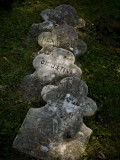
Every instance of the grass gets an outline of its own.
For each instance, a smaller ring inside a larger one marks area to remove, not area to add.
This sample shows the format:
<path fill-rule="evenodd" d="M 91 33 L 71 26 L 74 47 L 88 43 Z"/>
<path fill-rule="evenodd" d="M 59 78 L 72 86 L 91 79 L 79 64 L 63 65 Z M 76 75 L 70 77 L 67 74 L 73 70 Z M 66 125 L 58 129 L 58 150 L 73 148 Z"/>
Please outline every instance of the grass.
<path fill-rule="evenodd" d="M 32 24 L 41 22 L 40 12 L 45 9 L 54 8 L 58 5 L 63 4 L 69 4 L 76 8 L 78 15 L 85 19 L 87 22 L 87 26 L 84 30 L 86 36 L 82 39 L 87 43 L 88 47 L 87 53 L 82 57 L 78 57 L 77 60 L 81 63 L 82 67 L 83 75 L 82 79 L 86 82 L 89 88 L 89 94 L 88 96 L 95 100 L 98 106 L 98 111 L 94 116 L 90 118 L 84 117 L 84 123 L 94 131 L 90 139 L 88 146 L 82 160 L 97 160 L 101 159 L 114 160 L 120 160 L 120 69 L 119 58 L 120 49 L 114 47 L 106 46 L 98 40 L 97 36 L 97 32 L 94 24 L 96 17 L 104 15 L 118 15 L 120 8 L 119 1 L 115 0 L 109 0 L 101 1 L 97 0 L 97 4 L 95 0 L 90 1 L 86 0 L 76 1 L 78 0 L 37 0 L 39 1 L 31 0 L 27 0 L 19 3 L 16 2 L 10 11 L 1 10 L 0 13 L 0 82 L 0 86 L 2 86 L 2 89 L 0 89 L 0 126 L 1 130 L 0 134 L 1 150 L 0 160 L 33 160 L 35 159 L 24 154 L 18 152 L 12 149 L 12 144 L 15 137 L 25 117 L 27 112 L 33 105 L 29 102 L 21 99 L 21 98 L 17 93 L 19 86 L 25 75 L 33 73 L 34 70 L 32 64 L 33 59 L 32 57 L 32 53 L 38 51 L 40 47 L 34 42 L 30 42 L 26 46 L 25 39 L 27 34 Z M 78 33 L 80 32 L 78 29 Z"/>

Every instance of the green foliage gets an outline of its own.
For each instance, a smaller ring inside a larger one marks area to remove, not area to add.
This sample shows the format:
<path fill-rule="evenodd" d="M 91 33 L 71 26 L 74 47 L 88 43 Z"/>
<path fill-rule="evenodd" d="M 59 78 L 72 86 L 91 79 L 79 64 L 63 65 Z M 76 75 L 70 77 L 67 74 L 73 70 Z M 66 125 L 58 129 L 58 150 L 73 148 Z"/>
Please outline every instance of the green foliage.
<path fill-rule="evenodd" d="M 54 8 L 58 5 L 63 4 L 69 4 L 76 8 L 78 15 L 85 19 L 87 22 L 87 27 L 83 30 L 84 32 L 83 37 L 82 37 L 88 46 L 88 50 L 86 54 L 82 57 L 77 57 L 77 61 L 81 63 L 82 67 L 83 75 L 82 79 L 86 82 L 89 88 L 89 97 L 93 98 L 96 102 L 98 106 L 98 110 L 94 117 L 89 118 L 85 117 L 84 120 L 85 124 L 93 130 L 93 133 L 83 159 L 84 160 L 97 160 L 102 159 L 115 160 L 119 160 L 120 154 L 119 147 L 120 149 L 120 106 L 119 108 L 120 100 L 120 74 L 119 55 L 120 51 L 118 48 L 106 46 L 98 40 L 97 33 L 94 23 L 97 16 L 106 15 L 118 15 L 120 6 L 117 0 L 107 0 L 103 1 L 97 0 L 97 2 L 94 0 L 91 1 L 87 0 L 80 0 L 82 1 L 74 0 L 31 0 L 19 1 L 19 0 L 14 3 L 13 8 L 9 11 L 1 10 L 0 13 L 0 73 L 0 103 L 0 126 L 1 130 L 0 134 L 1 140 L 1 153 L 0 160 L 24 160 L 33 160 L 35 159 L 15 151 L 12 147 L 12 144 L 15 137 L 18 132 L 21 125 L 28 111 L 33 105 L 29 102 L 21 99 L 21 96 L 17 94 L 18 88 L 25 75 L 32 73 L 34 70 L 32 66 L 32 60 L 33 62 L 32 54 L 41 48 L 34 42 L 29 42 L 27 45 L 25 41 L 28 32 L 32 24 L 41 22 L 40 12 L 45 9 Z M 118 40 L 120 39 L 118 35 L 114 34 L 114 38 Z M 80 38 L 82 33 L 78 30 Z"/>

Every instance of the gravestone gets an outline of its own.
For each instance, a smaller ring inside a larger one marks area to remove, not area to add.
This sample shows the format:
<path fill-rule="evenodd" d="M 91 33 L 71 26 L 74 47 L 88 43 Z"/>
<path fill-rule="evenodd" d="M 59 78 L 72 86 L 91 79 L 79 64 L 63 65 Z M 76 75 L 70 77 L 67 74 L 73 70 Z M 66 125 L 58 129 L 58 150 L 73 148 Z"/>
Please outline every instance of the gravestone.
<path fill-rule="evenodd" d="M 74 160 L 78 159 L 82 156 L 85 149 L 87 143 L 92 131 L 83 123 L 83 116 L 89 116 L 93 115 L 97 108 L 96 103 L 91 99 L 87 97 L 88 89 L 87 85 L 81 80 L 75 77 L 69 77 L 64 79 L 60 82 L 58 86 L 50 85 L 44 87 L 41 93 L 42 97 L 48 103 L 44 107 L 40 108 L 31 108 L 28 112 L 26 117 L 20 129 L 20 131 L 14 141 L 13 147 L 38 159 L 48 159 L 52 158 L 54 159 L 59 158 L 65 160 Z"/>
<path fill-rule="evenodd" d="M 41 95 L 40 95 L 42 88 L 46 85 L 51 83 L 44 83 L 40 81 L 35 71 L 34 73 L 26 76 L 25 77 L 20 86 L 18 91 L 18 95 L 21 95 L 21 99 L 22 98 L 26 100 L 30 100 L 28 101 L 33 102 L 39 103 L 40 99 L 41 101 Z"/>
<path fill-rule="evenodd" d="M 76 31 L 73 27 L 80 28 L 85 26 L 85 21 L 77 16 L 76 12 L 74 8 L 68 5 L 62 5 L 57 7 L 53 10 L 49 9 L 42 12 L 41 15 L 45 21 L 39 24 L 33 24 L 31 32 L 35 38 L 38 38 L 39 45 L 43 47 L 39 54 L 33 61 L 33 65 L 35 69 L 34 73 L 26 76 L 21 85 L 19 90 L 19 94 L 23 95 L 23 98 L 33 101 L 39 102 L 41 98 L 48 103 L 42 107 L 38 102 L 40 108 L 31 108 L 28 112 L 26 117 L 21 127 L 19 132 L 14 141 L 13 146 L 15 148 L 22 152 L 23 152 L 39 159 L 49 160 L 50 159 L 75 160 L 80 159 L 84 152 L 88 141 L 91 134 L 92 130 L 85 125 L 83 121 L 83 116 L 92 116 L 97 108 L 96 103 L 91 99 L 87 97 L 88 91 L 88 87 L 81 79 L 82 72 L 80 68 L 74 64 L 75 62 L 75 56 L 84 54 L 87 48 L 86 44 L 78 38 L 78 35 Z"/>
<path fill-rule="evenodd" d="M 81 76 L 82 72 L 80 68 L 79 68 L 74 64 L 75 60 L 75 59 L 74 55 L 70 52 L 64 49 L 60 48 L 57 48 L 53 50 L 50 55 L 42 54 L 38 55 L 33 61 L 33 66 L 35 67 L 36 71 L 37 74 L 40 80 L 40 81 L 47 82 L 58 81 L 66 77 L 73 76 L 81 78 Z"/>
<path fill-rule="evenodd" d="M 38 44 L 42 47 L 43 47 L 41 51 L 40 52 L 40 53 L 45 52 L 43 53 L 49 54 L 51 50 L 53 50 L 54 47 L 67 49 L 68 50 L 74 53 L 75 56 L 84 54 L 86 52 L 87 48 L 87 46 L 84 41 L 80 40 L 78 37 L 78 35 L 76 31 L 73 27 L 66 25 L 61 25 L 56 27 L 55 27 L 52 32 L 44 32 L 39 35 L 38 40 Z"/>
<path fill-rule="evenodd" d="M 78 28 L 83 28 L 85 25 L 85 21 L 77 15 L 76 11 L 72 6 L 68 5 L 61 5 L 59 6 L 54 9 L 48 9 L 41 12 L 41 15 L 44 21 L 45 22 L 40 23 L 36 23 L 32 25 L 32 27 L 30 31 L 30 35 L 35 38 L 36 38 L 36 40 L 39 35 L 40 34 L 45 31 L 49 31 L 53 30 L 53 29 L 56 25 L 60 25 L 65 24 Z"/>
<path fill-rule="evenodd" d="M 74 64 L 75 60 L 75 59 L 74 55 L 70 52 L 64 49 L 60 48 L 57 48 L 53 50 L 50 55 L 42 54 L 38 55 L 33 61 L 33 65 L 36 70 L 34 73 L 25 77 L 21 85 L 19 90 L 19 94 L 21 94 L 24 99 L 27 99 L 31 101 L 35 101 L 37 102 L 39 101 L 41 97 L 40 98 L 41 91 L 44 86 L 48 84 L 56 84 L 62 79 L 66 77 L 74 76 L 80 78 L 81 78 L 82 73 L 81 69 Z"/>

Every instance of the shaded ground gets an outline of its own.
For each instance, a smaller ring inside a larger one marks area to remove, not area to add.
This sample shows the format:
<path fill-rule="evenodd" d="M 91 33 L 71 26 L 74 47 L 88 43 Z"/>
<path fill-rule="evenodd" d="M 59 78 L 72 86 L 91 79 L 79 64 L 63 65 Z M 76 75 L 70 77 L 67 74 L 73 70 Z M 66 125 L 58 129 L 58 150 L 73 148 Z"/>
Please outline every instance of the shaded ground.
<path fill-rule="evenodd" d="M 98 106 L 98 111 L 95 116 L 88 118 L 84 118 L 85 124 L 90 127 L 93 131 L 90 141 L 84 156 L 82 160 L 100 160 L 98 159 L 116 160 L 120 160 L 120 49 L 119 42 L 120 40 L 119 29 L 116 31 L 115 27 L 111 27 L 110 21 L 114 18 L 109 19 L 105 17 L 119 17 L 120 9 L 120 2 L 117 0 L 106 0 L 102 1 L 98 0 L 83 0 L 79 1 L 75 0 L 37 0 L 39 1 L 31 0 L 27 0 L 23 3 L 15 3 L 10 11 L 0 10 L 0 104 L 0 129 L 1 127 L 0 135 L 1 151 L 0 160 L 31 160 L 35 159 L 18 152 L 12 149 L 12 143 L 25 117 L 27 112 L 33 105 L 29 102 L 21 100 L 21 95 L 17 95 L 18 88 L 25 75 L 32 73 L 34 70 L 32 66 L 32 53 L 37 51 L 41 48 L 31 40 L 27 46 L 25 42 L 25 38 L 32 24 L 36 22 L 41 22 L 40 12 L 45 9 L 54 8 L 60 4 L 70 4 L 76 8 L 78 15 L 85 19 L 87 23 L 87 27 L 83 30 L 84 34 L 81 34 L 80 30 L 78 30 L 80 38 L 81 36 L 88 45 L 87 53 L 82 58 L 78 57 L 76 60 L 82 64 L 83 75 L 82 79 L 86 82 L 89 88 L 89 96 L 95 100 Z M 106 43 L 105 37 L 110 37 L 108 42 Z M 115 43 L 110 43 L 112 38 Z M 104 22 L 100 17 L 104 17 Z M 40 105 L 44 105 L 42 101 Z M 34 107 L 38 107 L 35 103 Z M 119 28 L 119 21 L 118 24 L 118 28 Z M 101 34 L 103 38 L 100 37 Z"/>

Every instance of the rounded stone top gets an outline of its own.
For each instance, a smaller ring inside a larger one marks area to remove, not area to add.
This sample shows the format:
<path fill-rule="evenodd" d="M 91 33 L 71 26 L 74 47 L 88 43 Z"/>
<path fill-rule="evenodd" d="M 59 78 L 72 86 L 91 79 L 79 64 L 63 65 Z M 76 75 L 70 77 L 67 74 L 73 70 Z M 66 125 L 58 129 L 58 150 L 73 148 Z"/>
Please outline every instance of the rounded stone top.
<path fill-rule="evenodd" d="M 54 9 L 47 9 L 41 12 L 41 14 L 42 18 L 46 21 L 49 21 L 53 23 L 53 24 L 57 24 L 59 25 L 63 24 L 67 24 L 71 26 L 81 28 L 85 26 L 85 21 L 77 15 L 77 13 L 75 9 L 76 8 L 71 7 L 73 6 L 67 5 L 61 5 L 59 6 Z"/>
<path fill-rule="evenodd" d="M 47 82 L 51 82 L 55 81 L 55 82 L 59 81 L 64 78 L 67 77 L 73 76 L 81 78 L 82 71 L 81 70 L 81 69 L 74 64 L 75 60 L 75 59 L 74 55 L 70 52 L 64 49 L 60 48 L 57 48 L 53 50 L 50 55 L 42 54 L 38 55 L 33 61 L 33 65 L 36 70 L 37 76 L 39 77 L 40 81 Z"/>
<path fill-rule="evenodd" d="M 76 77 L 67 77 L 60 81 L 59 85 L 58 86 L 50 85 L 45 86 L 42 90 L 41 94 L 44 100 L 49 103 L 56 103 L 62 104 L 63 108 L 66 108 L 67 111 L 70 112 L 73 110 L 79 110 L 80 112 L 81 117 L 85 116 L 89 116 L 93 115 L 97 108 L 96 103 L 91 99 L 87 97 L 88 92 L 88 88 L 85 82 Z"/>
<path fill-rule="evenodd" d="M 72 52 L 75 56 L 84 54 L 86 52 L 87 48 L 87 47 L 86 43 L 78 38 L 78 35 L 76 31 L 72 26 L 65 25 L 62 25 L 55 27 L 52 32 L 44 32 L 39 35 L 38 40 L 38 44 L 44 48 L 41 49 L 49 53 L 49 49 L 50 50 L 55 47 L 62 48 L 66 49 Z"/>
<path fill-rule="evenodd" d="M 85 27 L 86 22 L 82 18 L 78 16 L 76 11 L 72 6 L 68 5 L 61 5 L 59 6 L 54 9 L 47 9 L 41 12 L 41 15 L 44 21 L 45 22 L 39 23 L 35 23 L 33 24 L 29 33 L 30 38 L 32 36 L 36 41 L 38 37 L 42 32 L 51 31 L 57 26 L 62 25 L 67 25 L 77 28 L 81 28 Z"/>

